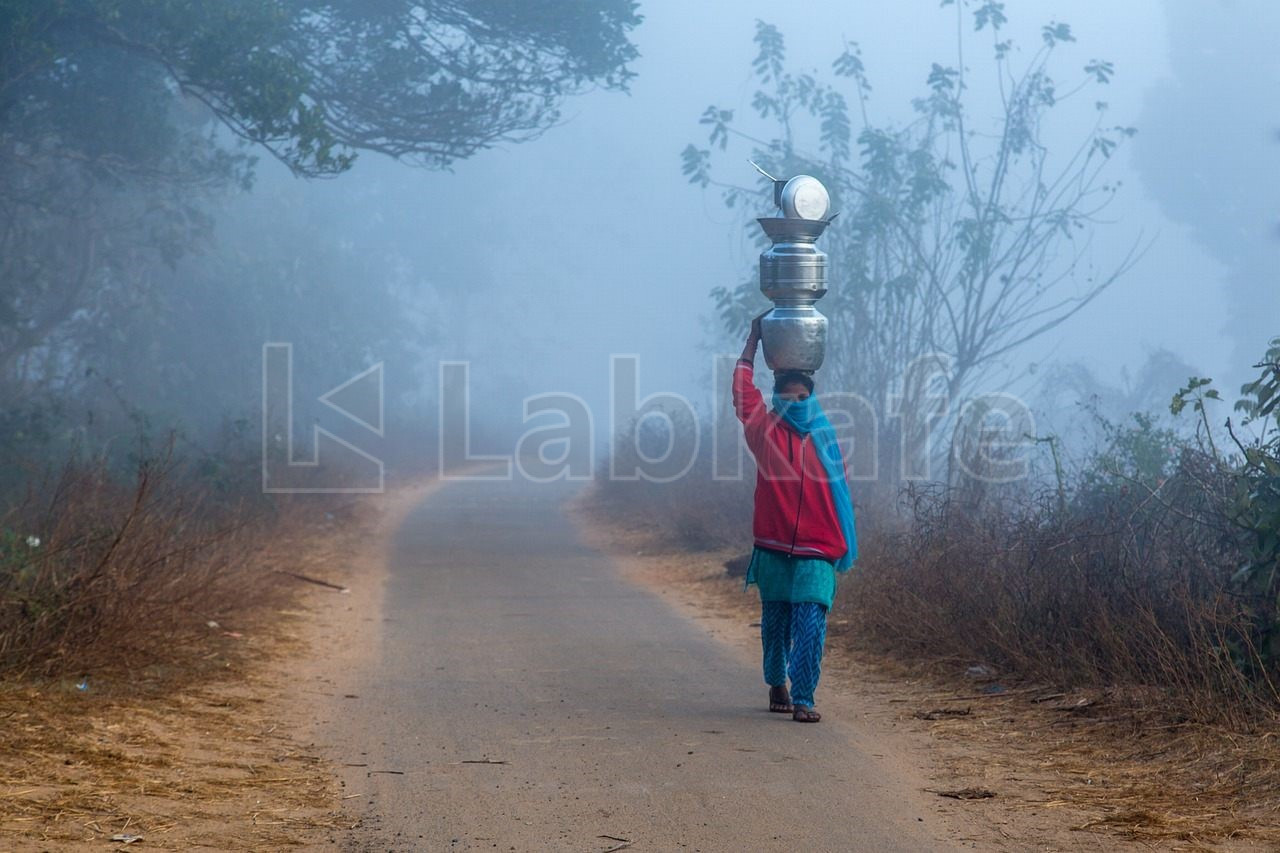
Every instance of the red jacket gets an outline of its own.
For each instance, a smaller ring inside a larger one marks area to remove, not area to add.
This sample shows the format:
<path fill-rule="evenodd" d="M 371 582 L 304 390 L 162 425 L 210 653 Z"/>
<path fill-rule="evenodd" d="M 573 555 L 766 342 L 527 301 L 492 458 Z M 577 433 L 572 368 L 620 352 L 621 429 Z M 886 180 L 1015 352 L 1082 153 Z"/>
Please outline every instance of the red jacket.
<path fill-rule="evenodd" d="M 835 562 L 849 550 L 838 521 L 825 471 L 810 437 L 800 435 L 767 406 L 753 379 L 754 368 L 751 362 L 741 358 L 735 368 L 732 387 L 735 411 L 743 425 L 746 442 L 757 463 L 757 479 L 754 502 L 753 534 L 756 545 L 796 556 L 820 557 Z"/>

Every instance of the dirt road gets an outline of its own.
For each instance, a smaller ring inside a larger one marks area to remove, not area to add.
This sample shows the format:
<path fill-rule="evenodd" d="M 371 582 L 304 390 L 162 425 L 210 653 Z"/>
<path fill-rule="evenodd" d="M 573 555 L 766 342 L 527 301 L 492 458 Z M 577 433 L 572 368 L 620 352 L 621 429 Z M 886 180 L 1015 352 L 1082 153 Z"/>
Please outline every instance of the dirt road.
<path fill-rule="evenodd" d="M 608 559 L 580 542 L 564 510 L 576 487 L 515 482 L 451 482 L 427 496 L 397 532 L 386 578 L 380 641 L 364 667 L 335 681 L 331 712 L 316 735 L 342 767 L 352 829 L 334 840 L 345 850 L 816 850 L 930 851 L 957 848 L 914 774 L 849 720 L 830 717 L 818 725 L 803 725 L 764 710 L 765 692 L 758 669 L 652 594 L 623 580 Z"/>

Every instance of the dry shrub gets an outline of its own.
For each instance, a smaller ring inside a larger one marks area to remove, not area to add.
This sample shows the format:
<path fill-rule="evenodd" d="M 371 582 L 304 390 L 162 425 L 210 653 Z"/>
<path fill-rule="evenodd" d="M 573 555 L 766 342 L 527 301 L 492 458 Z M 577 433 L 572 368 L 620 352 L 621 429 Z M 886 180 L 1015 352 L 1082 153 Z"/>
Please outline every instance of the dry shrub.
<path fill-rule="evenodd" d="M 256 467 L 243 460 L 176 460 L 171 447 L 137 465 L 132 481 L 122 480 L 105 461 L 68 463 L 54 479 L 33 487 L 0 520 L 0 673 L 42 676 L 82 673 L 105 665 L 122 666 L 160 660 L 188 640 L 210 632 L 207 623 L 277 601 L 282 578 L 262 565 L 261 549 L 294 515 L 324 511 L 317 500 L 302 506 L 262 495 Z"/>
<path fill-rule="evenodd" d="M 1210 457 L 1185 448 L 1170 475 L 1150 484 L 1134 477 L 1086 478 L 1068 503 L 1055 491 L 1024 491 L 971 504 L 956 490 L 938 486 L 908 489 L 910 523 L 865 538 L 861 562 L 838 606 L 857 626 L 857 641 L 904 659 L 988 665 L 1020 677 L 1079 687 L 1121 688 L 1159 703 L 1175 719 L 1248 726 L 1277 707 L 1272 678 L 1250 646 L 1250 609 L 1229 583 L 1240 561 L 1239 539 L 1222 511 L 1231 489 L 1229 474 Z"/>

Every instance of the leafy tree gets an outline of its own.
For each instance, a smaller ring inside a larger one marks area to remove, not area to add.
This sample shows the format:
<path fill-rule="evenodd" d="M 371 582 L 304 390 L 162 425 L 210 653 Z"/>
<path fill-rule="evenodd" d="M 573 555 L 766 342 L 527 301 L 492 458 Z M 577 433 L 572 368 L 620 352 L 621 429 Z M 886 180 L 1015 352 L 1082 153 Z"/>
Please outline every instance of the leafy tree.
<path fill-rule="evenodd" d="M 1231 526 L 1233 535 L 1222 539 L 1234 542 L 1239 560 L 1228 589 L 1243 610 L 1246 620 L 1242 633 L 1230 633 L 1224 638 L 1237 667 L 1267 684 L 1274 697 L 1274 671 L 1280 660 L 1280 430 L 1277 426 L 1277 407 L 1280 403 L 1280 336 L 1271 340 L 1263 360 L 1253 366 L 1261 371 L 1254 379 L 1243 384 L 1234 409 L 1241 414 L 1240 434 L 1229 417 L 1224 424 L 1238 452 L 1222 452 L 1214 440 L 1208 411 L 1223 400 L 1211 379 L 1193 376 L 1173 395 L 1169 408 L 1176 417 L 1189 409 L 1199 419 L 1199 455 L 1211 462 L 1212 472 L 1203 472 L 1194 479 L 1194 485 L 1221 505 L 1220 514 Z M 1227 479 L 1228 487 L 1220 496 L 1215 495 L 1214 481 L 1220 472 Z M 1147 493 L 1154 496 L 1155 491 L 1148 486 Z"/>
<path fill-rule="evenodd" d="M 295 348 L 295 393 L 298 418 L 306 418 L 304 403 L 376 361 L 387 361 L 386 391 L 391 399 L 424 378 L 404 373 L 426 360 L 418 346 L 431 338 L 421 323 L 431 313 L 423 308 L 422 272 L 400 255 L 371 248 L 364 235 L 314 214 L 307 206 L 308 193 L 276 177 L 262 191 L 236 198 L 218 212 L 216 248 L 180 259 L 172 266 L 153 263 L 148 274 L 155 286 L 122 293 L 110 311 L 116 322 L 106 325 L 77 317 L 68 322 L 68 353 L 92 372 L 69 375 L 57 388 L 98 414 L 118 410 L 117 398 L 144 409 L 158 424 L 181 424 L 189 435 L 199 436 L 220 417 L 245 414 L 261 393 L 263 343 L 270 341 L 290 342 Z"/>
<path fill-rule="evenodd" d="M 1271 668 L 1280 663 L 1280 431 L 1277 427 L 1277 408 L 1280 404 L 1280 337 L 1272 339 L 1263 360 L 1254 366 L 1262 371 L 1256 378 L 1242 386 L 1243 398 L 1236 403 L 1236 409 L 1243 414 L 1243 424 L 1251 427 L 1255 437 L 1247 446 L 1231 432 L 1244 459 L 1236 479 L 1235 499 L 1232 507 L 1232 519 L 1246 534 L 1245 562 L 1233 579 L 1236 589 L 1253 607 L 1253 635 L 1249 638 L 1252 648 L 1238 650 L 1237 659 L 1248 662 L 1255 654 Z"/>
<path fill-rule="evenodd" d="M 5 0 L 0 5 L 0 29 L 7 47 L 0 65 L 0 123 L 11 133 L 18 122 L 41 133 L 73 134 L 83 144 L 93 144 L 77 111 L 87 96 L 125 120 L 119 109 L 137 106 L 127 95 L 138 80 L 160 81 L 149 120 L 154 130 L 164 127 L 162 91 L 197 99 L 234 133 L 266 149 L 303 175 L 333 174 L 348 167 L 356 150 L 373 150 L 439 167 L 496 142 L 526 139 L 555 122 L 559 100 L 594 84 L 623 88 L 632 75 L 625 66 L 637 53 L 627 34 L 639 21 L 634 0 L 539 0 L 397 0 L 375 3 L 358 0 L 223 0 Z M 127 77 L 113 80 L 102 72 L 122 67 Z"/>
<path fill-rule="evenodd" d="M 250 185 L 256 151 L 266 151 L 301 176 L 332 176 L 347 170 L 360 150 L 377 152 L 438 169 L 496 143 L 526 141 L 556 123 L 561 100 L 593 86 L 625 88 L 632 75 L 626 65 L 637 55 L 628 34 L 640 20 L 634 0 L 387 0 L 221 0 L 0 0 L 0 376 L 0 381 L 29 388 L 72 369 L 61 341 L 73 324 L 111 325 L 113 306 L 132 305 L 161 278 L 155 263 L 171 264 L 207 236 L 209 195 L 225 187 Z"/>
<path fill-rule="evenodd" d="M 861 394 L 883 411 L 929 411 L 937 382 L 903 382 L 901 407 L 890 406 L 890 396 L 911 370 L 941 375 L 949 399 L 958 401 L 984 371 L 1012 356 L 1019 347 L 1065 322 L 1129 269 L 1141 252 L 1138 244 L 1110 270 L 1095 270 L 1089 255 L 1092 232 L 1119 185 L 1104 180 L 1105 168 L 1118 146 L 1136 133 L 1132 127 L 1106 125 L 1106 102 L 1096 101 L 1096 117 L 1071 150 L 1051 152 L 1042 139 L 1042 128 L 1057 105 L 1111 81 L 1114 66 L 1100 59 L 1085 63 L 1070 86 L 1060 84 L 1054 70 L 1076 37 L 1067 23 L 1053 22 L 1041 28 L 1041 42 L 1025 61 L 1005 34 L 1004 3 L 952 1 L 959 34 L 968 20 L 977 36 L 988 38 L 991 63 L 983 94 L 995 103 L 999 117 L 991 125 L 973 116 L 975 76 L 967 67 L 967 38 L 959 35 L 954 65 L 933 64 L 926 75 L 926 91 L 912 102 L 914 118 L 898 125 L 872 118 L 872 86 L 857 44 L 850 42 L 832 64 L 833 80 L 788 70 L 783 34 L 773 25 L 758 21 L 753 71 L 759 84 L 751 109 L 777 131 L 764 139 L 741 130 L 733 110 L 709 106 L 700 120 L 709 128 L 708 147 L 686 146 L 682 166 L 692 183 L 723 188 L 726 205 L 755 202 L 761 191 L 712 179 L 713 158 L 737 144 L 749 145 L 751 157 L 775 174 L 811 173 L 828 184 L 838 216 L 822 240 L 834 269 L 831 291 L 819 307 L 830 318 L 827 361 L 823 369 L 827 386 Z M 881 483 L 894 486 L 905 454 L 922 452 L 930 426 L 927 416 L 880 425 Z M 755 280 L 713 291 L 721 315 L 729 329 L 739 330 L 761 303 Z"/>

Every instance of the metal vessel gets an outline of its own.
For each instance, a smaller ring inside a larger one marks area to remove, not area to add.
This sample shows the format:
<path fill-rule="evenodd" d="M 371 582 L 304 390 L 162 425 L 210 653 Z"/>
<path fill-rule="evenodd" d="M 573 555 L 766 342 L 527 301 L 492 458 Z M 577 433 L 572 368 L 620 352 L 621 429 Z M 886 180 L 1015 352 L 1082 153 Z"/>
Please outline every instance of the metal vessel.
<path fill-rule="evenodd" d="M 825 354 L 827 318 L 817 311 L 815 304 L 827 291 L 827 255 L 814 245 L 831 221 L 826 216 L 829 200 L 825 187 L 812 176 L 800 175 L 785 181 L 775 179 L 755 167 L 774 182 L 774 200 L 785 216 L 756 219 L 773 245 L 759 257 L 760 289 L 776 306 L 760 320 L 766 363 L 773 372 L 792 371 L 812 373 L 822 366 Z"/>

